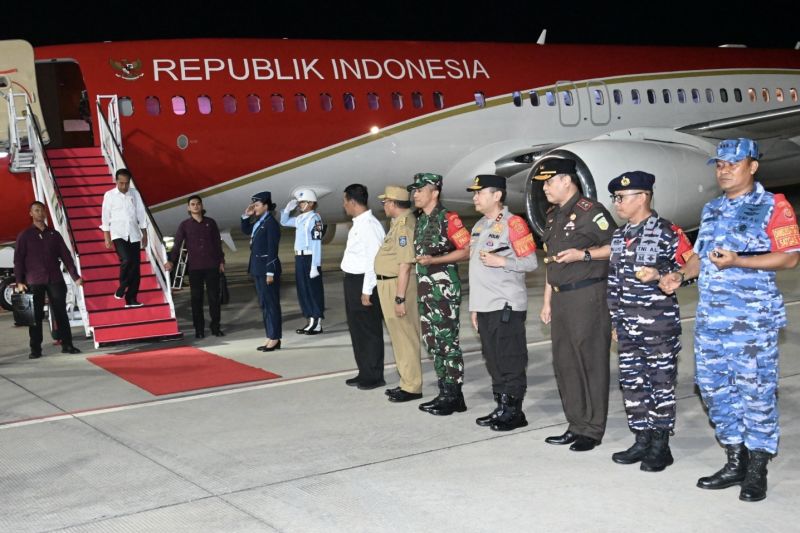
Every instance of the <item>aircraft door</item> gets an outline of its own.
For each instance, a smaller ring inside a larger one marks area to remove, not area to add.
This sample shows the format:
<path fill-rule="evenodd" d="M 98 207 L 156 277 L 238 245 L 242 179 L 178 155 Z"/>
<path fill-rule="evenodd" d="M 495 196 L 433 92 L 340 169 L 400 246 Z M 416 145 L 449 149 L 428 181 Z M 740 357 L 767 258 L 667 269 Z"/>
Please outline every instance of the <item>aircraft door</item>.
<path fill-rule="evenodd" d="M 26 98 L 32 109 L 42 132 L 43 141 L 47 142 L 47 135 L 45 125 L 39 103 L 39 98 L 34 65 L 34 52 L 31 44 L 23 40 L 2 40 L 0 44 L 0 94 L 7 98 L 13 91 L 17 115 L 22 116 Z M 9 138 L 10 119 L 6 102 L 4 98 L 0 98 L 0 147 L 8 148 Z M 28 132 L 20 131 L 21 136 L 26 137 Z"/>
<path fill-rule="evenodd" d="M 588 103 L 590 110 L 590 119 L 593 124 L 601 126 L 609 124 L 611 120 L 611 113 L 608 90 L 606 84 L 601 81 L 589 81 L 586 85 Z"/>
<path fill-rule="evenodd" d="M 47 148 L 66 148 L 94 146 L 91 109 L 87 91 L 79 65 L 74 60 L 60 60 L 36 63 L 36 73 L 44 117 L 49 127 L 50 141 Z"/>
<path fill-rule="evenodd" d="M 580 122 L 581 118 L 580 105 L 580 100 L 577 89 L 574 83 L 570 81 L 558 81 L 555 87 L 558 104 L 559 114 L 559 120 L 562 126 L 577 126 Z"/>

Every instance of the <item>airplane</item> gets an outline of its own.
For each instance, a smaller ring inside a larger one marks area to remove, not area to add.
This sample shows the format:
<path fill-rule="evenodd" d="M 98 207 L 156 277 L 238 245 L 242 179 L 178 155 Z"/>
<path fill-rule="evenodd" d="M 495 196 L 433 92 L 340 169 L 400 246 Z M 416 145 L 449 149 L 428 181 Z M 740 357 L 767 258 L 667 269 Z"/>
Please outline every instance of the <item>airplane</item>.
<path fill-rule="evenodd" d="M 0 92 L 18 91 L 26 93 L 48 149 L 98 145 L 102 107 L 94 103 L 103 96 L 116 95 L 124 159 L 164 235 L 170 235 L 187 215 L 185 205 L 190 194 L 202 194 L 207 211 L 218 221 L 227 242 L 252 194 L 269 189 L 280 209 L 296 188 L 313 188 L 320 199 L 319 211 L 331 230 L 346 220 L 341 205 L 341 191 L 352 182 L 367 184 L 373 200 L 387 184 L 408 184 L 417 171 L 435 172 L 444 175 L 443 204 L 463 214 L 474 213 L 470 195 L 465 189 L 478 173 L 495 173 L 508 177 L 508 204 L 513 211 L 527 213 L 532 227 L 540 233 L 547 204 L 540 186 L 529 178 L 543 161 L 555 157 L 575 159 L 583 193 L 608 205 L 605 192 L 608 180 L 628 170 L 644 169 L 657 175 L 654 203 L 659 213 L 686 228 L 696 227 L 702 205 L 720 192 L 706 162 L 718 139 L 743 136 L 759 139 L 764 155 L 758 176 L 768 186 L 797 183 L 800 158 L 800 50 L 747 49 L 737 45 L 713 48 L 599 46 L 492 43 L 230 39 L 189 39 L 58 45 L 33 48 L 25 41 L 0 41 Z M 26 209 L 33 197 L 28 174 L 9 173 L 7 126 L 0 111 L 0 181 L 5 199 L 0 242 L 10 242 L 29 222 Z"/>

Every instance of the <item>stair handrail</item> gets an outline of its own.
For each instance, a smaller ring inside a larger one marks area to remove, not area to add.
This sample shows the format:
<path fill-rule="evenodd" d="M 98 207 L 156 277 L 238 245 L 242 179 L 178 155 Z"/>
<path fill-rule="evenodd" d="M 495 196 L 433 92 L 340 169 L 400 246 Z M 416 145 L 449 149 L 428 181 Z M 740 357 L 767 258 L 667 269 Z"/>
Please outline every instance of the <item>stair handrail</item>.
<path fill-rule="evenodd" d="M 118 95 L 97 95 L 96 102 L 98 121 L 102 152 L 113 177 L 120 168 L 130 169 L 123 156 L 121 145 L 121 131 L 118 113 Z M 149 208 L 144 204 L 145 209 L 148 220 L 147 231 L 147 256 L 154 271 L 158 273 L 156 277 L 169 305 L 171 317 L 176 318 L 175 308 L 172 296 L 170 278 L 165 266 L 167 259 L 167 253 L 162 234 Z M 103 100 L 108 100 L 107 112 L 112 121 L 111 125 L 103 111 L 102 104 Z M 136 188 L 135 178 L 131 177 L 131 186 Z"/>
<path fill-rule="evenodd" d="M 30 105 L 26 103 L 26 114 L 25 119 L 29 147 L 34 156 L 34 167 L 31 171 L 34 184 L 34 191 L 36 199 L 48 206 L 50 226 L 61 234 L 79 275 L 81 272 L 80 259 L 73 232 L 63 205 L 63 197 L 53 174 L 52 169 L 41 139 L 41 132 Z M 90 336 L 90 328 L 83 287 L 75 285 L 74 290 L 84 329 L 85 335 Z M 66 281 L 74 285 L 74 283 L 69 276 L 64 276 Z"/>
<path fill-rule="evenodd" d="M 19 122 L 27 122 L 27 116 L 17 116 L 17 107 L 15 102 L 15 98 L 23 98 L 24 109 L 28 107 L 28 97 L 26 93 L 15 93 L 10 86 L 6 92 L 0 92 L 7 104 L 7 110 L 9 121 L 9 151 L 10 159 L 13 167 L 17 157 L 22 150 L 22 141 L 19 132 Z"/>

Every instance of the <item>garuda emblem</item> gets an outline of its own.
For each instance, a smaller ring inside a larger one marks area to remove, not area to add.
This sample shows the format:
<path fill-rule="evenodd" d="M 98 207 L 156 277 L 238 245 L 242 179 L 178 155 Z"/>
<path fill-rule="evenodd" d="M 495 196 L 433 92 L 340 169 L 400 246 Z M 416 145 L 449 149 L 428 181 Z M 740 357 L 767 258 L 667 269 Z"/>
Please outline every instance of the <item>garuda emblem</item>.
<path fill-rule="evenodd" d="M 116 72 L 116 76 L 125 80 L 132 81 L 141 78 L 144 74 L 141 72 L 142 64 L 141 60 L 130 61 L 127 59 L 123 59 L 119 60 L 109 59 L 109 63 Z"/>

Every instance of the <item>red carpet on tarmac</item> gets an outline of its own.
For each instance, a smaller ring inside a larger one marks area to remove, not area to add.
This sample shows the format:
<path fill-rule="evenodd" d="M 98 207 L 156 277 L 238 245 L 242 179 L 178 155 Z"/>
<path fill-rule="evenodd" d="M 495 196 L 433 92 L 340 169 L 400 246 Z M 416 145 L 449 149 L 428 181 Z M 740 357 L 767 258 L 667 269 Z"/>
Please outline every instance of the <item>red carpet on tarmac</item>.
<path fill-rule="evenodd" d="M 243 364 L 191 347 L 188 346 L 119 355 L 104 355 L 87 358 L 90 362 L 155 395 L 163 395 L 240 383 L 273 379 L 280 377 L 279 375 Z"/>

